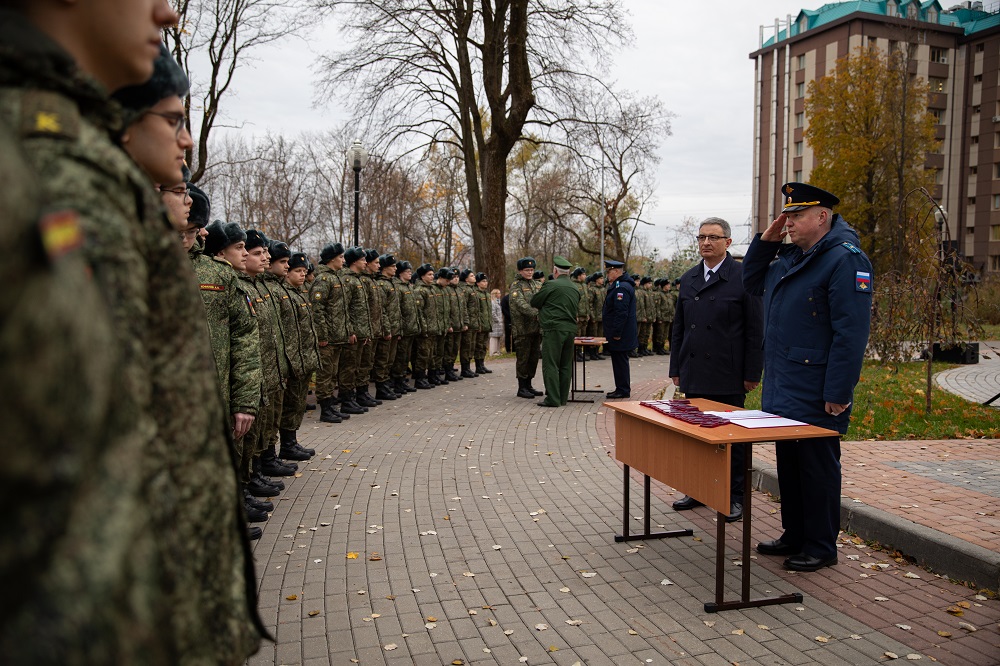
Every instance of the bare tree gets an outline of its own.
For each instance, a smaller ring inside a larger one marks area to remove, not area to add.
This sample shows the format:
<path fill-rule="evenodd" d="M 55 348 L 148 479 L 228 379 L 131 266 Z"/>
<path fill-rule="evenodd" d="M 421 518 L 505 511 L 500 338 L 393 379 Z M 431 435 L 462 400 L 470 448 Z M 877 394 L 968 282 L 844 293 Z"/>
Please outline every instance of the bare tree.
<path fill-rule="evenodd" d="M 200 112 L 196 131 L 191 131 L 197 140 L 196 147 L 188 151 L 187 160 L 192 167 L 192 181 L 199 182 L 209 166 L 210 136 L 219 119 L 222 99 L 229 91 L 238 68 L 252 58 L 253 50 L 297 33 L 309 24 L 309 0 L 170 0 L 181 18 L 176 25 L 165 32 L 166 44 L 192 80 L 192 95 L 186 100 L 188 129 L 192 130 L 192 109 Z"/>
<path fill-rule="evenodd" d="M 588 76 L 584 63 L 592 63 L 591 71 L 599 71 L 606 47 L 628 35 L 620 0 L 370 0 L 316 0 L 324 7 L 344 10 L 344 32 L 355 40 L 343 51 L 331 54 L 321 62 L 324 96 L 343 95 L 342 85 L 358 90 L 357 117 L 368 119 L 369 127 L 378 128 L 378 144 L 386 146 L 401 141 L 401 150 L 415 150 L 435 142 L 450 143 L 462 154 L 468 211 L 477 267 L 482 265 L 491 276 L 505 273 L 504 231 L 506 219 L 507 159 L 530 118 L 554 121 L 563 96 Z"/>

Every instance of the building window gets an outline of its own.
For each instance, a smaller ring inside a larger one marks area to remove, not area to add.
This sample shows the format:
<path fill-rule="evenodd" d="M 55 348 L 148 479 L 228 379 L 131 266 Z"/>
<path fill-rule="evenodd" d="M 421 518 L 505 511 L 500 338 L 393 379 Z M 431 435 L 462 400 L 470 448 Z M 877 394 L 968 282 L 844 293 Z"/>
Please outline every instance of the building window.
<path fill-rule="evenodd" d="M 995 147 L 1000 148 L 1000 132 L 996 132 L 998 133 L 995 133 Z"/>
<path fill-rule="evenodd" d="M 994 194 L 992 198 L 992 210 L 1000 210 L 1000 194 Z"/>
<path fill-rule="evenodd" d="M 980 113 L 981 109 L 981 105 L 976 105 L 972 107 L 972 114 L 976 114 Z"/>
<path fill-rule="evenodd" d="M 978 171 L 978 167 L 976 166 L 971 166 L 970 169 L 970 175 L 976 175 Z"/>
<path fill-rule="evenodd" d="M 895 0 L 888 0 L 886 4 L 886 10 L 887 16 L 894 17 L 898 15 L 898 8 Z"/>
<path fill-rule="evenodd" d="M 980 136 L 977 135 L 970 137 L 970 143 L 973 145 L 977 145 L 979 142 L 979 137 Z"/>
<path fill-rule="evenodd" d="M 930 92 L 935 93 L 943 93 L 946 88 L 947 79 L 940 78 L 934 77 L 928 77 L 928 83 Z"/>
<path fill-rule="evenodd" d="M 997 163 L 993 166 L 995 166 L 994 171 L 994 178 L 1000 178 L 1000 163 Z"/>
<path fill-rule="evenodd" d="M 991 225 L 990 230 L 990 241 L 1000 241 L 1000 225 Z"/>
<path fill-rule="evenodd" d="M 805 82 L 800 83 L 796 84 L 796 98 L 800 98 L 804 97 L 805 93 Z"/>
<path fill-rule="evenodd" d="M 804 125 L 804 113 L 796 113 L 795 122 L 795 128 L 802 128 Z"/>
<path fill-rule="evenodd" d="M 797 57 L 797 69 L 804 69 L 806 64 L 806 56 L 803 54 Z"/>
<path fill-rule="evenodd" d="M 918 12 L 919 8 L 917 2 L 911 2 L 907 7 L 907 18 L 912 19 L 918 19 Z"/>
<path fill-rule="evenodd" d="M 796 182 L 802 182 L 802 174 L 803 174 L 802 170 L 795 170 L 793 173 L 793 181 Z"/>
<path fill-rule="evenodd" d="M 985 47 L 984 43 L 980 43 L 976 45 L 976 52 L 979 53 L 983 53 Z"/>
<path fill-rule="evenodd" d="M 928 112 L 935 118 L 935 124 L 943 124 L 943 111 L 938 109 L 932 109 Z"/>
<path fill-rule="evenodd" d="M 1000 255 L 990 255 L 989 260 L 990 258 L 990 271 L 1000 271 Z"/>
<path fill-rule="evenodd" d="M 975 206 L 976 202 L 976 198 L 974 197 L 969 197 L 968 200 L 968 205 L 971 206 Z"/>
<path fill-rule="evenodd" d="M 937 18 L 938 20 L 936 9 L 931 8 L 926 11 L 926 22 L 937 23 Z"/>
<path fill-rule="evenodd" d="M 974 78 L 974 83 L 982 83 L 982 76 L 981 74 L 979 75 L 975 75 Z"/>
<path fill-rule="evenodd" d="M 930 50 L 930 61 L 936 63 L 947 64 L 948 58 L 948 49 L 933 47 Z M 915 3 L 909 6 L 915 10 Z"/>
<path fill-rule="evenodd" d="M 936 185 L 943 185 L 943 169 L 934 169 L 934 181 Z"/>
<path fill-rule="evenodd" d="M 801 157 L 803 154 L 803 142 L 795 142 L 795 146 L 794 148 L 796 157 Z"/>

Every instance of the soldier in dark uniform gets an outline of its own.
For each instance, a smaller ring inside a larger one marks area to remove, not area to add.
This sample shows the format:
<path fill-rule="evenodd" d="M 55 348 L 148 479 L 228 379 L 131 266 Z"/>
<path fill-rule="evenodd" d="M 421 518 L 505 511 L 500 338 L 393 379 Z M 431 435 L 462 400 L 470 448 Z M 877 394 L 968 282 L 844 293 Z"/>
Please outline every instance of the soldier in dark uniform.
<path fill-rule="evenodd" d="M 631 393 L 629 362 L 628 358 L 638 345 L 636 313 L 635 282 L 624 270 L 624 263 L 616 260 L 605 260 L 605 267 L 609 286 L 603 307 L 603 320 L 605 335 L 609 341 L 603 346 L 610 353 L 616 387 L 614 391 L 607 393 L 608 398 L 629 398 Z"/>
<path fill-rule="evenodd" d="M 531 386 L 532 380 L 536 372 L 540 354 L 541 335 L 538 320 L 538 311 L 531 306 L 531 300 L 535 293 L 541 288 L 541 284 L 535 279 L 536 265 L 534 257 L 524 257 L 517 261 L 518 276 L 509 288 L 509 303 L 511 318 L 512 337 L 516 356 L 516 371 L 518 382 L 517 397 L 532 398 L 544 394 Z"/>
<path fill-rule="evenodd" d="M 573 266 L 562 256 L 554 256 L 553 279 L 548 281 L 531 298 L 530 305 L 538 311 L 539 326 L 542 332 L 542 359 L 546 398 L 537 404 L 546 407 L 558 407 L 566 404 L 572 380 L 574 340 L 578 327 L 578 317 L 581 292 L 578 284 L 569 278 Z"/>
<path fill-rule="evenodd" d="M 840 202 L 836 196 L 812 185 L 792 182 L 782 187 L 786 202 L 782 212 L 763 233 L 756 234 L 743 260 L 743 281 L 748 292 L 764 297 L 765 320 L 763 410 L 846 434 L 848 428 L 854 389 L 859 379 L 870 329 L 873 277 L 871 263 L 859 247 L 858 234 L 832 209 Z M 756 549 L 765 555 L 786 555 L 785 568 L 798 571 L 812 571 L 837 563 L 836 539 L 839 532 L 841 483 L 840 438 L 834 437 L 777 443 L 776 448 L 783 534 L 777 540 L 761 542 Z M 783 245 L 786 235 L 791 242 Z"/>

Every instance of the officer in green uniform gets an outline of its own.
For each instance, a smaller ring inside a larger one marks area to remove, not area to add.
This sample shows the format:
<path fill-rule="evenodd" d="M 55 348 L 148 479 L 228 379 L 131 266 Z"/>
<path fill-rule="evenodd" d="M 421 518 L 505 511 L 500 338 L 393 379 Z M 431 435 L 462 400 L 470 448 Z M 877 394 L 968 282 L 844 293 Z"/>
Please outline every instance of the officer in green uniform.
<path fill-rule="evenodd" d="M 606 295 L 603 272 L 597 271 L 588 278 L 590 283 L 588 295 L 592 317 L 588 326 L 588 337 L 604 337 L 603 322 L 603 306 Z M 604 360 L 604 356 L 599 353 L 600 347 L 588 347 L 589 360 Z"/>
<path fill-rule="evenodd" d="M 531 299 L 542 286 L 534 279 L 536 263 L 534 257 L 523 257 L 517 261 L 518 276 L 509 288 L 509 304 L 511 316 L 512 335 L 516 357 L 516 373 L 518 381 L 518 397 L 533 398 L 544 393 L 532 388 L 531 383 L 537 369 L 541 336 L 538 321 L 538 312 L 531 304 Z"/>
<path fill-rule="evenodd" d="M 412 365 L 415 389 L 429 389 L 437 386 L 435 367 L 433 363 L 438 338 L 442 330 L 437 306 L 438 291 L 434 283 L 435 273 L 432 265 L 424 263 L 415 270 L 416 280 L 413 292 L 418 321 L 419 332 L 415 340 Z"/>
<path fill-rule="evenodd" d="M 339 381 L 340 370 L 349 342 L 349 327 L 348 298 L 343 282 L 341 270 L 344 264 L 344 248 L 341 242 L 325 245 L 321 250 L 319 267 L 315 271 L 315 277 L 309 288 L 309 301 L 312 306 L 313 320 L 319 347 L 319 367 L 316 373 L 316 396 L 320 411 L 320 421 L 326 423 L 338 423 L 350 418 L 350 414 L 363 413 L 359 406 L 356 410 L 349 402 L 342 402 L 340 411 L 336 409 L 337 398 L 336 393 Z M 351 387 L 340 384 L 341 399 L 350 393 Z"/>
<path fill-rule="evenodd" d="M 488 277 L 485 273 L 481 272 L 474 275 L 476 290 L 476 296 L 478 303 L 479 331 L 474 350 L 474 357 L 476 365 L 476 374 L 480 375 L 493 373 L 485 365 L 485 358 L 488 353 L 490 334 L 492 330 L 492 308 L 490 298 Z"/>
<path fill-rule="evenodd" d="M 286 454 L 290 451 L 298 451 L 310 457 L 316 454 L 314 449 L 302 447 L 297 440 L 297 432 L 301 425 L 305 413 L 310 381 L 319 364 L 317 339 L 312 319 L 311 302 L 303 288 L 309 261 L 304 253 L 296 252 L 290 254 L 287 273 L 283 285 L 295 315 L 295 323 L 298 329 L 299 349 L 299 356 L 283 400 L 281 414 L 279 420 L 279 436 L 281 440 L 282 458 L 294 459 Z"/>
<path fill-rule="evenodd" d="M 0 122 L 12 129 L 48 211 L 74 211 L 83 234 L 75 235 L 67 220 L 52 220 L 54 247 L 83 236 L 82 253 L 102 302 L 92 311 L 77 303 L 89 321 L 100 321 L 102 308 L 111 318 L 110 337 L 89 351 L 99 357 L 110 349 L 122 361 L 114 366 L 114 409 L 108 412 L 97 455 L 73 434 L 58 443 L 60 452 L 73 451 L 75 460 L 32 466 L 48 473 L 48 482 L 85 482 L 70 512 L 59 516 L 37 515 L 28 525 L 8 524 L 17 534 L 3 540 L 3 549 L 41 546 L 42 550 L 23 567 L 4 562 L 3 573 L 15 572 L 19 584 L 3 587 L 8 604 L 0 628 L 0 653 L 6 663 L 242 663 L 256 648 L 263 633 L 255 608 L 255 583 L 224 409 L 194 273 L 149 179 L 112 140 L 121 131 L 120 107 L 108 100 L 108 92 L 149 79 L 156 51 L 149 48 L 161 29 L 178 18 L 168 3 L 149 0 L 113 0 L 97 3 L 33 0 L 3 4 L 0 14 Z M 4 439 L 22 447 L 54 423 L 86 407 L 91 397 L 86 390 L 65 402 L 25 439 L 7 430 Z M 32 347 L 33 370 L 23 373 L 6 406 L 27 415 L 28 379 L 39 373 L 39 349 Z M 69 389 L 87 366 L 56 366 L 62 389 Z M 66 329 L 68 338 L 85 334 L 85 327 L 59 329 L 54 314 L 44 309 L 46 326 L 38 335 Z M 65 490 L 50 487 L 38 512 L 66 499 Z M 85 282 L 69 279 L 61 288 L 68 297 Z M 27 279 L 19 275 L 14 293 L 25 298 Z M 4 317 L 3 335 L 8 334 L 16 317 Z M 85 465 L 86 479 L 75 476 L 73 464 Z M 4 229 L 10 239 L 13 223 L 4 212 Z M 16 591 L 25 583 L 38 583 L 22 595 Z M 6 468 L 24 471 L 7 456 Z M 86 419 L 80 422 L 80 437 L 87 437 Z M 100 400 L 100 380 L 90 388 Z M 67 353 L 80 348 L 67 340 Z M 175 182 L 183 181 L 178 161 Z M 38 302 L 24 309 L 39 312 Z M 15 363 L 4 372 L 23 368 Z"/>
<path fill-rule="evenodd" d="M 572 380 L 574 341 L 578 325 L 579 302 L 582 296 L 578 284 L 569 277 L 573 266 L 563 257 L 555 256 L 553 260 L 554 266 L 552 273 L 554 279 L 547 281 L 531 298 L 530 305 L 538 311 L 538 319 L 542 334 L 542 363 L 546 397 L 537 404 L 546 407 L 558 407 L 566 404 Z"/>
<path fill-rule="evenodd" d="M 360 395 L 356 387 L 360 384 L 360 367 L 363 349 L 373 344 L 372 323 L 369 307 L 368 295 L 361 277 L 367 265 L 365 249 L 359 246 L 347 248 L 344 254 L 344 267 L 339 273 L 344 289 L 348 342 L 341 357 L 338 382 L 341 389 L 341 410 L 345 413 L 363 413 L 376 404 L 373 400 Z M 367 382 L 364 386 L 367 393 Z"/>
<path fill-rule="evenodd" d="M 402 333 L 401 313 L 399 295 L 394 279 L 396 272 L 396 260 L 392 254 L 384 254 L 377 257 L 378 272 L 376 276 L 376 286 L 380 291 L 381 295 L 383 332 L 389 335 L 388 340 L 384 337 L 377 342 L 373 372 L 373 379 L 376 384 L 376 400 L 394 400 L 401 396 L 394 392 L 389 383 L 391 366 L 398 351 L 398 346 Z"/>
<path fill-rule="evenodd" d="M 409 386 L 406 379 L 417 339 L 422 335 L 417 297 L 415 293 L 416 288 L 411 282 L 413 271 L 410 262 L 402 260 L 397 262 L 393 283 L 398 295 L 400 311 L 401 335 L 391 367 L 391 386 L 396 393 L 415 392 L 416 388 Z"/>

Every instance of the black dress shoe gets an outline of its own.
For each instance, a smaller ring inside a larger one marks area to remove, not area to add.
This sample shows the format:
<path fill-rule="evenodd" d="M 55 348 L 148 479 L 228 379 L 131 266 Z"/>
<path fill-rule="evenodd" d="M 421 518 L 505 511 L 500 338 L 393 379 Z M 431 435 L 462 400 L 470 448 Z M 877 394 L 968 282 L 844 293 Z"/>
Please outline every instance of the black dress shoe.
<path fill-rule="evenodd" d="M 251 541 L 260 539 L 262 535 L 262 531 L 261 528 L 254 526 L 248 526 L 247 531 L 248 537 Z"/>
<path fill-rule="evenodd" d="M 824 567 L 835 565 L 838 562 L 836 554 L 832 558 L 824 559 L 804 554 L 798 554 L 786 559 L 783 564 L 784 568 L 793 571 L 810 572 L 814 572 Z"/>
<path fill-rule="evenodd" d="M 704 505 L 703 503 L 689 496 L 685 495 L 684 497 L 672 503 L 672 508 L 676 511 L 681 511 L 693 509 Z"/>
<path fill-rule="evenodd" d="M 778 539 L 770 541 L 759 542 L 756 548 L 757 552 L 766 555 L 796 555 L 800 553 L 800 547 L 790 545 Z"/>
<path fill-rule="evenodd" d="M 606 397 L 613 399 L 628 398 L 631 394 L 616 390 L 608 393 L 607 392 Z"/>
<path fill-rule="evenodd" d="M 556 405 L 550 404 L 544 401 L 540 401 L 536 404 L 543 407 L 557 407 L 560 405 Z"/>
<path fill-rule="evenodd" d="M 737 521 L 741 519 L 743 515 L 743 507 L 741 502 L 735 501 L 731 503 L 730 512 L 726 517 L 726 522 L 731 523 Z"/>
<path fill-rule="evenodd" d="M 252 523 L 265 522 L 268 520 L 268 516 L 267 512 L 252 507 L 247 504 L 245 506 L 248 522 Z"/>

